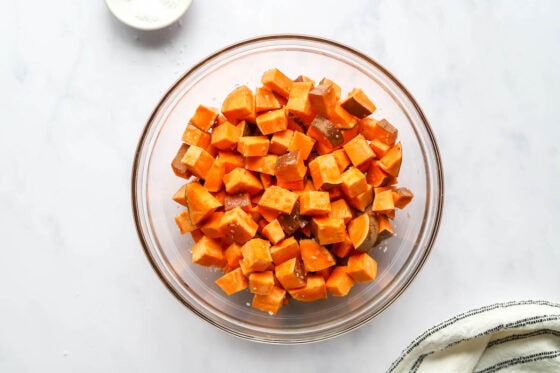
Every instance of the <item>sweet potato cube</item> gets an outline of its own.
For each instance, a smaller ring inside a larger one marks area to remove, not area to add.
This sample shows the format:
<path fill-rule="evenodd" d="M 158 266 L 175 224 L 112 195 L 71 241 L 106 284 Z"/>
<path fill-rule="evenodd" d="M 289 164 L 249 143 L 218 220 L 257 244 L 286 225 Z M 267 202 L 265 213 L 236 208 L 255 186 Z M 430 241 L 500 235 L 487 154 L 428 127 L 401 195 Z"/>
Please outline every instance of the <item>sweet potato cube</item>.
<path fill-rule="evenodd" d="M 328 298 L 327 297 L 326 284 L 325 280 L 323 276 L 319 274 L 308 274 L 306 280 L 306 285 L 302 287 L 294 289 L 289 290 L 289 294 L 296 300 L 302 302 L 310 302 Z"/>
<path fill-rule="evenodd" d="M 292 138 L 294 131 L 288 128 L 287 130 L 276 132 L 272 135 L 270 142 L 269 149 L 269 153 L 280 155 L 284 154 L 287 150 Z"/>
<path fill-rule="evenodd" d="M 335 86 L 331 83 L 326 83 L 324 84 L 320 84 L 314 87 L 309 93 L 309 99 L 313 110 L 320 115 L 324 117 L 328 117 L 331 110 L 336 104 L 338 100 L 336 91 Z"/>
<path fill-rule="evenodd" d="M 304 160 L 300 151 L 301 150 L 295 150 L 284 154 L 280 156 L 278 156 L 275 168 L 275 175 L 277 178 L 281 178 L 287 181 L 298 181 L 303 180 L 307 172 L 307 168 L 304 163 Z"/>
<path fill-rule="evenodd" d="M 237 168 L 224 175 L 224 183 L 227 194 L 236 194 L 246 192 L 250 195 L 253 195 L 259 192 L 263 189 L 262 185 L 259 179 L 252 172 L 247 170 L 244 168 Z"/>
<path fill-rule="evenodd" d="M 370 163 L 366 176 L 366 180 L 368 184 L 372 185 L 374 187 L 381 187 L 389 185 L 394 178 L 381 169 L 377 161 L 375 161 Z"/>
<path fill-rule="evenodd" d="M 370 141 L 370 147 L 374 152 L 377 158 L 381 158 L 390 150 L 391 146 L 387 145 L 389 144 L 384 143 L 378 139 L 374 139 Z"/>
<path fill-rule="evenodd" d="M 379 165 L 381 169 L 382 169 L 391 176 L 398 177 L 402 161 L 402 147 L 400 142 L 392 147 L 379 161 Z"/>
<path fill-rule="evenodd" d="M 332 154 L 326 154 L 317 157 L 308 164 L 310 174 L 313 180 L 316 190 L 322 189 L 327 190 L 342 183 L 341 175 L 336 160 Z"/>
<path fill-rule="evenodd" d="M 182 185 L 175 193 L 172 198 L 174 201 L 184 206 L 187 206 L 186 199 L 186 184 L 184 185 Z"/>
<path fill-rule="evenodd" d="M 195 243 L 199 242 L 200 240 L 204 235 L 201 230 L 197 228 L 191 232 L 190 233 L 192 238 Z"/>
<path fill-rule="evenodd" d="M 355 88 L 351 90 L 346 99 L 341 102 L 341 106 L 349 113 L 356 117 L 360 118 L 364 118 L 368 116 L 374 112 L 376 108 L 374 104 L 364 92 L 359 88 Z"/>
<path fill-rule="evenodd" d="M 226 263 L 220 242 L 203 235 L 200 240 L 193 245 L 192 250 L 192 263 L 198 264 L 204 266 L 214 266 L 220 268 L 224 267 Z"/>
<path fill-rule="evenodd" d="M 192 174 L 203 179 L 207 177 L 206 176 L 211 167 L 214 162 L 214 157 L 205 150 L 197 146 L 191 145 L 189 147 L 181 160 L 181 161 Z"/>
<path fill-rule="evenodd" d="M 252 307 L 268 313 L 272 315 L 277 314 L 279 310 L 285 302 L 286 296 L 286 290 L 285 290 L 276 286 L 266 295 L 255 294 L 252 301 Z"/>
<path fill-rule="evenodd" d="M 267 270 L 272 263 L 272 258 L 270 252 L 270 242 L 266 240 L 258 238 L 253 238 L 244 243 L 241 249 L 243 257 L 243 261 L 247 268 L 252 271 L 263 271 Z"/>
<path fill-rule="evenodd" d="M 192 223 L 190 216 L 190 214 L 188 210 L 183 210 L 183 211 L 176 215 L 175 217 L 175 221 L 179 229 L 181 234 L 185 234 L 186 233 L 191 232 L 197 229 L 196 225 Z"/>
<path fill-rule="evenodd" d="M 296 131 L 293 135 L 290 142 L 288 147 L 288 151 L 294 151 L 299 150 L 299 155 L 304 161 L 308 158 L 313 148 L 316 140 L 308 136 L 302 132 Z"/>
<path fill-rule="evenodd" d="M 285 180 L 284 178 L 278 177 L 276 180 L 276 185 L 279 187 L 297 192 L 297 191 L 301 191 L 304 189 L 305 183 L 303 179 L 301 180 L 292 180 L 294 181 Z"/>
<path fill-rule="evenodd" d="M 389 189 L 375 194 L 373 202 L 372 209 L 374 212 L 385 213 L 390 212 L 395 209 L 393 198 L 393 192 Z"/>
<path fill-rule="evenodd" d="M 274 245 L 281 241 L 285 238 L 285 234 L 280 224 L 276 218 L 264 226 L 261 233 Z"/>
<path fill-rule="evenodd" d="M 200 225 L 200 229 L 207 237 L 212 238 L 219 238 L 223 236 L 223 233 L 221 229 L 221 220 L 224 214 L 222 211 L 217 211 L 209 217 Z"/>
<path fill-rule="evenodd" d="M 261 81 L 264 86 L 269 89 L 283 97 L 288 98 L 292 87 L 293 81 L 289 78 L 286 75 L 276 68 L 272 68 L 272 69 L 265 71 L 262 76 Z"/>
<path fill-rule="evenodd" d="M 204 185 L 207 190 L 211 192 L 217 192 L 221 190 L 223 186 L 223 180 L 225 173 L 225 166 L 222 160 L 219 159 L 214 161 L 207 173 L 204 181 Z"/>
<path fill-rule="evenodd" d="M 303 267 L 303 265 L 300 259 L 295 257 L 283 262 L 279 265 L 275 266 L 275 274 L 276 278 L 280 283 L 284 289 L 288 290 L 298 288 L 306 285 L 306 273 Z"/>
<path fill-rule="evenodd" d="M 276 186 L 272 186 L 265 190 L 261 198 L 258 203 L 258 205 L 277 211 L 287 214 L 291 213 L 298 198 L 297 193 L 288 190 L 281 187 Z"/>
<path fill-rule="evenodd" d="M 254 294 L 266 295 L 270 293 L 275 285 L 275 280 L 274 273 L 269 270 L 266 271 L 254 272 L 249 275 L 249 291 Z"/>
<path fill-rule="evenodd" d="M 239 207 L 246 212 L 250 212 L 252 207 L 251 199 L 247 191 L 242 193 L 234 194 L 226 194 L 224 198 L 224 210 L 227 211 Z"/>
<path fill-rule="evenodd" d="M 229 245 L 223 252 L 226 263 L 226 270 L 232 270 L 239 267 L 239 262 L 242 258 L 241 247 L 240 245 L 234 242 Z"/>
<path fill-rule="evenodd" d="M 330 113 L 329 118 L 333 123 L 337 127 L 341 129 L 350 129 L 354 127 L 358 124 L 358 118 L 351 114 L 342 107 L 340 102 L 335 105 Z"/>
<path fill-rule="evenodd" d="M 344 258 L 348 256 L 353 250 L 354 248 L 351 240 L 348 234 L 346 234 L 344 241 L 340 242 L 334 243 L 331 248 L 331 253 L 340 258 Z"/>
<path fill-rule="evenodd" d="M 343 241 L 345 237 L 346 229 L 343 219 L 337 218 L 330 218 L 327 216 L 323 217 L 314 217 L 311 221 L 311 230 L 320 245 L 326 245 L 334 243 Z"/>
<path fill-rule="evenodd" d="M 206 148 L 210 144 L 211 138 L 211 134 L 202 130 L 190 123 L 186 127 L 183 133 L 182 138 L 183 142 L 189 145 L 193 145 L 197 146 L 201 148 Z"/>
<path fill-rule="evenodd" d="M 347 265 L 347 273 L 354 281 L 359 282 L 367 282 L 375 280 L 377 273 L 377 262 L 367 253 L 366 252 L 352 255 L 348 258 Z"/>
<path fill-rule="evenodd" d="M 331 209 L 330 197 L 328 192 L 320 191 L 305 191 L 300 194 L 299 198 L 300 206 L 300 213 L 304 215 L 325 215 L 329 213 Z"/>
<path fill-rule="evenodd" d="M 221 230 L 224 236 L 229 238 L 235 242 L 241 244 L 243 244 L 255 236 L 258 226 L 256 222 L 251 218 L 252 217 L 239 207 L 235 208 L 225 212 L 221 220 Z"/>
<path fill-rule="evenodd" d="M 288 127 L 288 123 L 286 113 L 284 109 L 277 109 L 260 114 L 256 118 L 256 124 L 260 131 L 263 135 L 267 135 L 286 130 Z"/>
<path fill-rule="evenodd" d="M 199 105 L 192 116 L 189 121 L 193 125 L 203 131 L 208 132 L 213 125 L 217 118 L 219 113 L 217 109 L 211 108 L 204 105 Z"/>
<path fill-rule="evenodd" d="M 322 245 L 311 239 L 301 239 L 299 243 L 302 261 L 303 261 L 304 267 L 307 272 L 315 272 L 336 265 L 335 259 L 329 250 Z"/>
<path fill-rule="evenodd" d="M 385 214 L 377 214 L 377 216 L 379 227 L 379 232 L 377 242 L 380 242 L 393 236 L 394 235 L 394 231 L 389 219 Z"/>
<path fill-rule="evenodd" d="M 222 204 L 204 187 L 198 183 L 192 182 L 186 185 L 186 200 L 192 223 L 196 225 L 214 213 Z"/>
<path fill-rule="evenodd" d="M 331 84 L 335 93 L 335 96 L 337 102 L 341 97 L 341 94 L 342 90 L 340 86 L 337 83 L 326 77 L 324 77 L 319 81 L 318 85 L 326 85 Z"/>
<path fill-rule="evenodd" d="M 396 188 L 398 189 L 392 191 L 392 195 L 395 208 L 403 209 L 405 207 L 410 203 L 414 196 L 412 192 L 407 188 L 403 187 L 399 188 Z"/>
<path fill-rule="evenodd" d="M 277 244 L 273 245 L 270 250 L 273 261 L 275 265 L 279 265 L 287 260 L 297 257 L 300 253 L 299 243 L 292 235 L 283 240 Z"/>
<path fill-rule="evenodd" d="M 391 147 L 395 145 L 398 135 L 398 129 L 393 126 L 390 122 L 385 119 L 378 121 L 372 118 L 365 118 L 361 120 L 362 126 L 362 133 L 369 141 L 377 140 Z"/>
<path fill-rule="evenodd" d="M 257 204 L 256 209 L 256 210 L 267 222 L 271 222 L 277 218 L 281 213 L 280 211 L 274 210 L 264 206 L 260 205 Z"/>
<path fill-rule="evenodd" d="M 330 203 L 331 208 L 328 214 L 329 218 L 338 218 L 343 219 L 344 223 L 346 224 L 352 219 L 353 215 L 352 211 L 345 199 L 341 198 L 340 199 L 336 199 Z"/>
<path fill-rule="evenodd" d="M 368 187 L 368 184 L 366 180 L 366 177 L 361 171 L 354 167 L 351 167 L 341 175 L 342 178 L 342 182 L 340 186 L 341 189 L 345 195 L 351 198 L 355 197 L 367 191 Z"/>
<path fill-rule="evenodd" d="M 360 167 L 365 163 L 375 158 L 375 154 L 369 145 L 366 139 L 360 134 L 359 134 L 343 146 L 343 147 L 346 152 L 352 163 L 356 167 Z"/>
<path fill-rule="evenodd" d="M 253 157 L 245 157 L 245 168 L 251 171 L 257 172 L 262 174 L 262 173 L 273 176 L 275 173 L 276 165 L 278 156 L 274 154 L 266 154 L 268 155 Z"/>
<path fill-rule="evenodd" d="M 184 143 L 179 147 L 179 148 L 174 158 L 171 163 L 172 170 L 176 176 L 181 177 L 187 179 L 191 177 L 192 173 L 188 170 L 186 165 L 183 163 L 181 161 L 190 146 Z"/>
<path fill-rule="evenodd" d="M 269 145 L 270 143 L 268 137 L 264 136 L 240 136 L 237 146 L 237 151 L 245 157 L 264 156 L 268 154 Z"/>
<path fill-rule="evenodd" d="M 318 142 L 324 146 L 334 149 L 339 146 L 342 145 L 343 141 L 342 131 L 338 128 L 328 119 L 318 114 L 313 120 L 310 125 L 307 131 L 308 136 L 312 137 Z"/>
<path fill-rule="evenodd" d="M 226 273 L 215 281 L 215 282 L 228 296 L 248 288 L 248 280 L 242 272 L 240 268 L 236 268 Z"/>
<path fill-rule="evenodd" d="M 352 277 L 348 275 L 346 266 L 335 266 L 332 271 L 326 282 L 326 287 L 328 291 L 334 296 L 346 296 L 349 292 L 353 286 L 355 282 Z"/>
<path fill-rule="evenodd" d="M 228 151 L 219 151 L 218 154 L 217 160 L 223 162 L 225 168 L 225 172 L 228 173 L 232 171 L 237 168 L 243 168 L 245 163 L 244 158 L 242 155 L 236 152 Z"/>
<path fill-rule="evenodd" d="M 285 108 L 286 110 L 292 117 L 297 118 L 306 123 L 310 122 L 314 115 L 309 97 L 309 93 L 313 87 L 313 83 L 309 82 L 293 82 Z"/>
<path fill-rule="evenodd" d="M 332 152 L 333 156 L 334 156 L 340 172 L 343 173 L 351 164 L 351 162 L 349 158 L 344 149 L 337 149 Z"/>
<path fill-rule="evenodd" d="M 251 90 L 246 85 L 241 85 L 229 93 L 223 101 L 221 109 L 222 114 L 231 122 L 235 123 L 240 120 L 251 119 L 255 114 L 254 96 Z"/>
<path fill-rule="evenodd" d="M 257 113 L 265 111 L 280 109 L 282 105 L 274 93 L 269 89 L 265 87 L 258 87 L 255 91 L 255 109 Z"/>
<path fill-rule="evenodd" d="M 229 122 L 224 123 L 219 125 L 212 130 L 211 137 L 211 144 L 218 149 L 223 150 L 230 150 L 234 149 L 241 136 L 241 129 L 234 125 Z"/>
<path fill-rule="evenodd" d="M 358 195 L 354 197 L 347 197 L 346 200 L 350 206 L 360 211 L 364 211 L 373 202 L 374 194 L 374 190 L 372 186 L 368 184 L 368 188 L 365 192 Z"/>

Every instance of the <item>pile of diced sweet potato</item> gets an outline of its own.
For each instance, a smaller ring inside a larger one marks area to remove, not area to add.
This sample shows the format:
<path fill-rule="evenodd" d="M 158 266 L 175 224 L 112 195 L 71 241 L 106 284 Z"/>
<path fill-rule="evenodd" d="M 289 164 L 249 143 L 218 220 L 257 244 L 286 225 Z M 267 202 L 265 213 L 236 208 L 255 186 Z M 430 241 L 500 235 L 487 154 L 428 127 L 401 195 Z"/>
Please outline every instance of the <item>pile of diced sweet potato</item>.
<path fill-rule="evenodd" d="M 402 160 L 402 149 L 397 129 L 385 119 L 376 120 L 371 115 L 377 107 L 360 88 L 354 88 L 343 98 L 339 85 L 325 77 L 318 84 L 303 75 L 293 80 L 276 68 L 263 72 L 261 86 L 253 90 L 244 85 L 234 88 L 224 100 L 220 110 L 203 105 L 198 106 L 183 133 L 181 146 L 171 164 L 175 175 L 189 180 L 173 196 L 174 200 L 186 208 L 174 218 L 182 234 L 190 232 L 195 242 L 192 251 L 192 262 L 200 265 L 218 267 L 225 273 L 214 282 L 228 295 L 247 289 L 254 294 L 252 307 L 274 314 L 291 298 L 304 302 L 346 295 L 356 282 L 374 281 L 378 264 L 368 252 L 375 244 L 394 234 L 391 224 L 396 208 L 404 208 L 414 197 L 409 189 L 396 186 Z"/>

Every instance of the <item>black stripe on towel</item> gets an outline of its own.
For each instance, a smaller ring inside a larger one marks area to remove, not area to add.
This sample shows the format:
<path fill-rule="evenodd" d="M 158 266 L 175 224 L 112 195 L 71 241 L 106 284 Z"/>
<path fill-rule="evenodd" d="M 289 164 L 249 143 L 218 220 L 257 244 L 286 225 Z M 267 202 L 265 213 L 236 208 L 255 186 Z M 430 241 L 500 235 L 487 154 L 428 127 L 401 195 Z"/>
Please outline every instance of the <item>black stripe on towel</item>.
<path fill-rule="evenodd" d="M 494 346 L 512 341 L 516 341 L 521 339 L 530 338 L 536 336 L 548 334 L 553 335 L 560 338 L 560 332 L 555 330 L 549 329 L 539 329 L 541 330 L 533 331 L 528 333 L 518 334 L 513 334 L 503 338 L 492 341 L 488 343 L 487 348 L 490 348 Z"/>
<path fill-rule="evenodd" d="M 521 356 L 516 358 L 504 361 L 489 367 L 482 370 L 476 371 L 476 373 L 490 373 L 495 372 L 499 370 L 517 365 L 538 361 L 543 360 L 553 359 L 560 356 L 560 350 L 551 351 L 543 352 L 525 356 Z"/>

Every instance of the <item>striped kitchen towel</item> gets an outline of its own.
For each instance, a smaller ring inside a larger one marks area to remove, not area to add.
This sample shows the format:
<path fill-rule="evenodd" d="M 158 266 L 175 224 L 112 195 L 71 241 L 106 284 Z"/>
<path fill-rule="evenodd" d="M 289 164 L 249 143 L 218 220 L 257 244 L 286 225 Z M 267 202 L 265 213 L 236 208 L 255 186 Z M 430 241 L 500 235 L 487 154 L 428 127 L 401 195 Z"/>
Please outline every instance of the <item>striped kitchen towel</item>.
<path fill-rule="evenodd" d="M 560 304 L 543 301 L 518 301 L 491 305 L 466 312 L 450 319 L 430 329 L 414 340 L 389 369 L 389 373 L 411 372 L 422 373 L 444 372 L 449 373 L 475 372 L 479 373 L 504 372 L 560 372 Z"/>

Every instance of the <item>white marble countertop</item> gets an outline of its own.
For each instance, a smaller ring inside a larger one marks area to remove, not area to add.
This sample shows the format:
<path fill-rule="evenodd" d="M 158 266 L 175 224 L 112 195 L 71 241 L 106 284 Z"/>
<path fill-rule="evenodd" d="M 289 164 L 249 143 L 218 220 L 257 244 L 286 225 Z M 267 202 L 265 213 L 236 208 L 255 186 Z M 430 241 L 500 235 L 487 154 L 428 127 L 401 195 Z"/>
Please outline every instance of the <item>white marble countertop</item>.
<path fill-rule="evenodd" d="M 181 21 L 158 32 L 138 32 L 116 21 L 102 1 L 74 1 L 50 2 L 38 1 L 4 1 L 1 29 L 0 100 L 0 357 L 0 372 L 281 372 L 354 371 L 383 372 L 413 338 L 431 326 L 458 313 L 494 302 L 527 299 L 560 301 L 560 104 L 560 3 L 553 1 L 451 1 L 311 1 L 285 2 L 196 0 Z M 235 41 L 270 33 L 303 33 L 331 38 L 365 52 L 392 71 L 412 92 L 428 117 L 439 142 L 445 173 L 445 207 L 440 233 L 428 261 L 412 285 L 390 308 L 361 329 L 326 342 L 297 346 L 273 346 L 242 341 L 210 326 L 182 306 L 166 289 L 150 267 L 140 247 L 132 217 L 130 199 L 131 166 L 137 141 L 150 112 L 172 81 L 201 58 Z"/>

